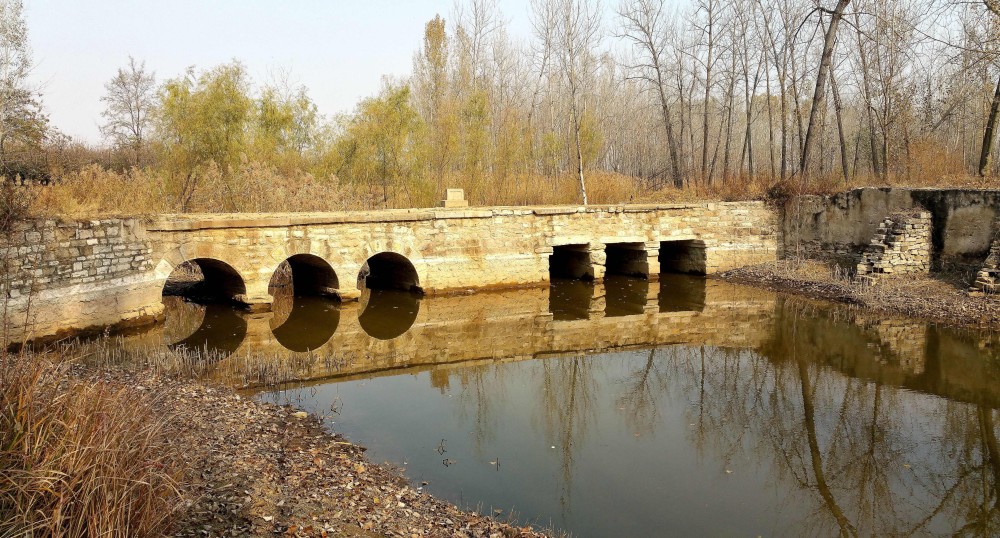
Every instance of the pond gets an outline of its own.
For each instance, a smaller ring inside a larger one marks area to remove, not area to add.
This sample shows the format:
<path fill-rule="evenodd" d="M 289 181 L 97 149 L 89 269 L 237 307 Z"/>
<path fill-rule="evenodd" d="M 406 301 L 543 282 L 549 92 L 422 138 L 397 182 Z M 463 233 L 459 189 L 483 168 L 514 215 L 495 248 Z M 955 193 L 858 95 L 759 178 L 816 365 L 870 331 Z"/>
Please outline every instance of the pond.
<path fill-rule="evenodd" d="M 273 313 L 250 314 L 222 305 L 204 306 L 170 299 L 166 324 L 120 340 L 123 349 L 161 346 L 164 369 L 185 368 L 216 382 L 228 383 L 269 402 L 295 405 L 322 417 L 329 428 L 368 448 L 371 460 L 401 467 L 414 486 L 467 508 L 586 537 L 672 535 L 750 536 L 925 535 L 952 534 L 991 536 L 1000 532 L 1000 452 L 996 409 L 1000 403 L 1000 341 L 995 334 L 937 327 L 917 320 L 873 315 L 859 310 L 694 277 L 665 275 L 658 282 L 617 276 L 597 285 L 576 281 L 554 281 L 551 287 L 444 297 L 422 297 L 398 291 L 371 291 L 359 303 L 342 305 L 320 298 L 297 298 L 276 302 Z"/>

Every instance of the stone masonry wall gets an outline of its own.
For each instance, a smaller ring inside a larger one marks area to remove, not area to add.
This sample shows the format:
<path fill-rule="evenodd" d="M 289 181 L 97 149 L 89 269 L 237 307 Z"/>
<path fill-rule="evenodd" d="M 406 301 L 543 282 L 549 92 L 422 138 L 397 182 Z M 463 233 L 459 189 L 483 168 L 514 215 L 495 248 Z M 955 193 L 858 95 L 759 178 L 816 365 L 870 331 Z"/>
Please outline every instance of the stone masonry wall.
<path fill-rule="evenodd" d="M 360 296 L 356 283 L 369 257 L 389 251 L 406 258 L 415 268 L 419 287 L 430 293 L 488 287 L 512 287 L 544 282 L 549 280 L 549 258 L 557 247 L 572 245 L 587 254 L 595 279 L 605 277 L 607 244 L 640 250 L 630 258 L 630 264 L 658 276 L 660 246 L 684 242 L 693 243 L 703 271 L 709 273 L 774 259 L 777 251 L 777 216 L 760 202 L 635 206 L 423 209 L 305 214 L 164 215 L 146 220 L 119 220 L 30 223 L 14 251 L 35 255 L 14 273 L 10 304 L 16 339 L 46 336 L 65 330 L 99 326 L 160 315 L 162 286 L 175 267 L 191 260 L 210 260 L 214 268 L 229 268 L 225 278 L 238 280 L 239 299 L 251 305 L 270 305 L 268 285 L 278 266 L 293 255 L 308 255 L 330 266 L 339 281 L 338 295 L 347 299 Z"/>
<path fill-rule="evenodd" d="M 928 273 L 930 268 L 931 230 L 931 214 L 926 211 L 912 211 L 893 214 L 883 220 L 857 266 L 857 276 L 862 277 L 874 277 L 885 274 Z"/>
<path fill-rule="evenodd" d="M 133 294 L 151 280 L 154 256 L 150 243 L 143 237 L 142 224 L 135 219 L 114 219 L 79 221 L 49 220 L 38 219 L 19 223 L 6 248 L 0 248 L 0 255 L 7 259 L 9 278 L 4 284 L 8 299 L 6 312 L 14 340 L 35 336 L 55 334 L 66 328 L 80 329 L 117 323 L 123 319 L 152 318 L 162 312 L 158 289 L 148 294 Z"/>

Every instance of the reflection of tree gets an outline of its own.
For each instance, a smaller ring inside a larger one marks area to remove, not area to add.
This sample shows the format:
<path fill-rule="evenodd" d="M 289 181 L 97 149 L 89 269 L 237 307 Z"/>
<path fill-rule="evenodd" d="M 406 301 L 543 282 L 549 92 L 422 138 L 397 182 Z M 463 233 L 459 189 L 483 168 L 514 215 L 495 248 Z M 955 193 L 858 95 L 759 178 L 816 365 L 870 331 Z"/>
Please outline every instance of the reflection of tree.
<path fill-rule="evenodd" d="M 839 527 L 841 536 L 857 536 L 857 532 L 838 504 L 826 480 L 822 457 L 816 432 L 815 415 L 812 387 L 809 376 L 808 366 L 804 360 L 797 360 L 803 406 L 804 423 L 809 446 L 810 462 L 814 476 L 816 489 L 820 494 L 830 513 L 836 520 Z"/>
<path fill-rule="evenodd" d="M 488 446 L 495 439 L 497 402 L 506 401 L 506 382 L 504 374 L 508 369 L 491 364 L 472 366 L 457 370 L 460 386 L 459 399 L 461 403 L 458 407 L 463 419 L 469 418 L 470 413 L 474 414 L 475 434 L 475 443 L 477 454 L 482 456 L 483 447 Z"/>
<path fill-rule="evenodd" d="M 637 433 L 653 434 L 658 417 L 658 401 L 666 394 L 669 384 L 669 379 L 662 367 L 655 359 L 656 350 L 652 349 L 648 351 L 647 359 L 642 367 L 621 380 L 625 388 L 616 400 L 616 407 L 624 411 L 627 424 Z"/>
<path fill-rule="evenodd" d="M 995 433 L 996 418 L 989 406 L 966 404 L 881 384 L 882 348 L 868 340 L 849 320 L 833 320 L 812 308 L 787 303 L 780 307 L 772 338 L 760 348 L 761 354 L 704 347 L 669 347 L 625 378 L 633 383 L 619 401 L 626 421 L 644 418 L 646 424 L 655 425 L 657 391 L 650 379 L 654 372 L 683 391 L 690 404 L 691 443 L 727 465 L 742 460 L 772 462 L 777 482 L 796 484 L 785 500 L 801 514 L 799 534 L 814 535 L 837 533 L 842 536 L 938 534 L 958 530 L 961 536 L 992 536 L 1000 533 L 1000 444 Z M 847 367 L 864 369 L 872 381 L 846 376 L 827 366 L 839 360 Z"/>
<path fill-rule="evenodd" d="M 577 447 L 583 446 L 590 424 L 594 421 L 594 417 L 598 373 L 594 371 L 595 361 L 580 357 L 544 360 L 539 363 L 541 369 L 542 401 L 542 416 L 547 437 L 553 439 L 561 457 L 560 468 L 562 475 L 562 491 L 560 495 L 560 501 L 564 514 L 570 505 L 575 454 Z"/>

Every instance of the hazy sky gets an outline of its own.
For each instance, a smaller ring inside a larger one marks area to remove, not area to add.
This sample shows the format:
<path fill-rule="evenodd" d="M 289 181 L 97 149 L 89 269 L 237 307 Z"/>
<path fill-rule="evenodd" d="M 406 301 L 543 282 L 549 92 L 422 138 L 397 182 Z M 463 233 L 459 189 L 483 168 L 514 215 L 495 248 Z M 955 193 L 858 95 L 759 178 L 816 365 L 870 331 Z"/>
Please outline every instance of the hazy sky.
<path fill-rule="evenodd" d="M 452 0 L 353 0 L 270 0 L 25 0 L 25 11 L 36 68 L 32 76 L 42 87 L 44 104 L 53 125 L 78 140 L 98 143 L 104 85 L 131 54 L 155 72 L 159 81 L 178 76 L 187 66 L 206 68 L 237 58 L 244 63 L 257 84 L 284 70 L 289 72 L 293 81 L 306 85 L 322 113 L 329 115 L 353 109 L 359 99 L 377 92 L 382 74 L 404 75 L 410 72 L 413 53 L 420 47 L 424 23 L 438 13 L 449 19 L 453 6 Z M 500 1 L 505 17 L 511 21 L 511 33 L 517 37 L 528 37 L 528 0 Z"/>

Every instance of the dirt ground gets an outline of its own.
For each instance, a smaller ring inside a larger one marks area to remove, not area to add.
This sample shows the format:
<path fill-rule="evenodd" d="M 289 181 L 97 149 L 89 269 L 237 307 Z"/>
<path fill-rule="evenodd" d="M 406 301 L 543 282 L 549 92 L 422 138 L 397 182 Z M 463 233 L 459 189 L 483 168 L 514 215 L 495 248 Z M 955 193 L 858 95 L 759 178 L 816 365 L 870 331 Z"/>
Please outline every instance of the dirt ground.
<path fill-rule="evenodd" d="M 947 325 L 989 328 L 1000 327 L 1000 296 L 971 296 L 968 292 L 968 275 L 960 273 L 933 273 L 929 275 L 886 275 L 872 284 L 854 281 L 835 265 L 813 260 L 783 260 L 734 270 L 720 274 L 719 278 L 732 282 L 854 305 L 877 312 L 907 315 Z"/>
<path fill-rule="evenodd" d="M 482 515 L 461 510 L 411 485 L 398 470 L 369 462 L 364 449 L 326 431 L 318 419 L 291 408 L 267 404 L 239 395 L 230 389 L 206 386 L 197 382 L 111 371 L 83 374 L 156 392 L 159 411 L 168 418 L 167 428 L 192 473 L 183 488 L 187 503 L 178 515 L 175 537 L 229 536 L 458 537 L 539 537 L 545 535 L 533 529 L 504 523 L 498 514 Z"/>

